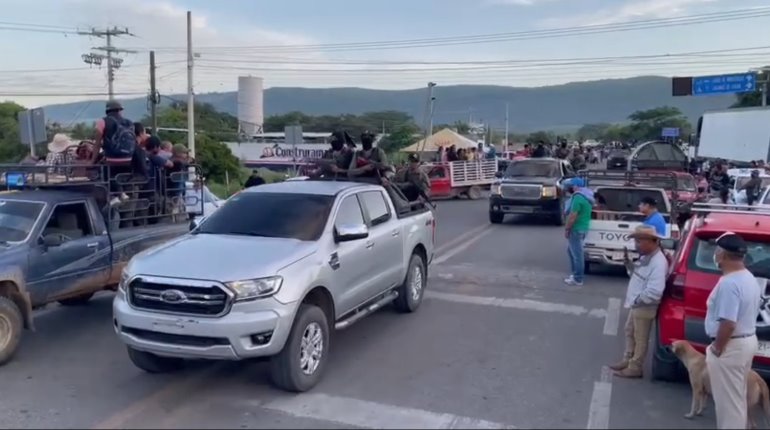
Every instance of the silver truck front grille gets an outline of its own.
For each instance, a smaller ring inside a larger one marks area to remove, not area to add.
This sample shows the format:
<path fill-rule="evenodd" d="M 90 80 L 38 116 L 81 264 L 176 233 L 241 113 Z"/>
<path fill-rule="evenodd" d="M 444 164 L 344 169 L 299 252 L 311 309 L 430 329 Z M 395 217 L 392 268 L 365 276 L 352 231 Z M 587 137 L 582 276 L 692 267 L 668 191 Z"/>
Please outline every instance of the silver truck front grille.
<path fill-rule="evenodd" d="M 151 282 L 145 279 L 139 278 L 134 280 L 129 284 L 127 293 L 131 304 L 136 308 L 163 312 L 168 313 L 206 316 L 213 317 L 223 315 L 227 310 L 230 303 L 230 295 L 223 287 L 211 284 L 205 285 L 180 285 L 176 282 L 170 283 Z"/>
<path fill-rule="evenodd" d="M 501 194 L 503 198 L 511 199 L 534 200 L 541 198 L 542 189 L 542 185 L 501 185 Z"/>

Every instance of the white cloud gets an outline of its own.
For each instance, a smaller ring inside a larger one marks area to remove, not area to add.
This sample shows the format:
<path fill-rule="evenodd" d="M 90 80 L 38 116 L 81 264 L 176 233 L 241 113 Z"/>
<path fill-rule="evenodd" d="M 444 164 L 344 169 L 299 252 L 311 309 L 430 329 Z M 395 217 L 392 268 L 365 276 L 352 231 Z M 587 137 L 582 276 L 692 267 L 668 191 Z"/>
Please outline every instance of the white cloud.
<path fill-rule="evenodd" d="M 589 25 L 603 25 L 648 19 L 665 18 L 683 14 L 696 5 L 716 2 L 721 0 L 632 0 L 615 7 L 602 9 L 594 12 L 566 17 L 546 19 L 541 24 L 545 27 L 553 28 Z"/>
<path fill-rule="evenodd" d="M 500 5 L 506 5 L 527 6 L 531 6 L 544 3 L 556 1 L 558 0 L 487 0 L 487 3 L 491 4 Z"/>

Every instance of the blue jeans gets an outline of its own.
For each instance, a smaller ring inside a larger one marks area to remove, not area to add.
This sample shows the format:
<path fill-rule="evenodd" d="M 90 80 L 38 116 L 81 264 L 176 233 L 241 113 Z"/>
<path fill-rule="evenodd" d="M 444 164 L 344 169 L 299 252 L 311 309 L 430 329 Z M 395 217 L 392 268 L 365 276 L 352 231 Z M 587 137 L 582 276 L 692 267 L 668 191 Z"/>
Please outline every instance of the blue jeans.
<path fill-rule="evenodd" d="M 567 248 L 571 269 L 572 275 L 575 281 L 582 283 L 584 280 L 584 247 L 583 249 L 586 233 L 584 232 L 580 232 L 570 231 L 568 238 L 568 248 Z"/>

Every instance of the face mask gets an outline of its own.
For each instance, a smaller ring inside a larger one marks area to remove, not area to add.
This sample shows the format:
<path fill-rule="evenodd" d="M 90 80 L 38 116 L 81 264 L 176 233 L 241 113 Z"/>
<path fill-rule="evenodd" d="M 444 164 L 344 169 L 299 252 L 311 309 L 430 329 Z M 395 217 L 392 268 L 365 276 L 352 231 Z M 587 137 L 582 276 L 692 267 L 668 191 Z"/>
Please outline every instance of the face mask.
<path fill-rule="evenodd" d="M 717 256 L 716 251 L 713 256 L 713 262 L 715 266 L 715 267 L 720 268 L 720 262 Z"/>

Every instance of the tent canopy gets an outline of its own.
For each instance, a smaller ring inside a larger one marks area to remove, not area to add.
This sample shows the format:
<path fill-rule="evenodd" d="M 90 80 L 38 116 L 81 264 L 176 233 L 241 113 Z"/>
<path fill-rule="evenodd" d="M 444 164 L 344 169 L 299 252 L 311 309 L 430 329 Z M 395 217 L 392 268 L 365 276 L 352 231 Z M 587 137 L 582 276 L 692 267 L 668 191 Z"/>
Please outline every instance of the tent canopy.
<path fill-rule="evenodd" d="M 400 150 L 402 152 L 407 152 L 411 153 L 420 152 L 437 152 L 440 147 L 447 148 L 454 145 L 457 149 L 464 148 L 475 148 L 479 145 L 474 141 L 463 136 L 448 128 L 446 128 L 437 132 L 425 139 L 423 139 L 416 143 Z"/>

